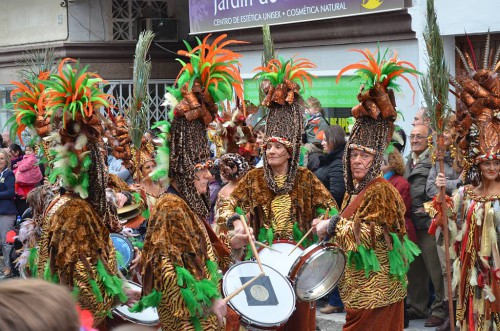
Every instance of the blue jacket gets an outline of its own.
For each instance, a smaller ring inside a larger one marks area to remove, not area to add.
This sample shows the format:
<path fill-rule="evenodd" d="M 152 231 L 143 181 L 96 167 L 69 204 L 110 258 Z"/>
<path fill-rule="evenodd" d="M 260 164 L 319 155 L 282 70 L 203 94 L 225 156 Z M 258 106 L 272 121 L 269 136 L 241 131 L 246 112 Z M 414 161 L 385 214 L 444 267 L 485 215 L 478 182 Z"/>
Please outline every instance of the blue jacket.
<path fill-rule="evenodd" d="M 14 203 L 15 187 L 15 176 L 13 172 L 9 169 L 5 169 L 0 179 L 0 215 L 17 215 L 17 210 Z"/>

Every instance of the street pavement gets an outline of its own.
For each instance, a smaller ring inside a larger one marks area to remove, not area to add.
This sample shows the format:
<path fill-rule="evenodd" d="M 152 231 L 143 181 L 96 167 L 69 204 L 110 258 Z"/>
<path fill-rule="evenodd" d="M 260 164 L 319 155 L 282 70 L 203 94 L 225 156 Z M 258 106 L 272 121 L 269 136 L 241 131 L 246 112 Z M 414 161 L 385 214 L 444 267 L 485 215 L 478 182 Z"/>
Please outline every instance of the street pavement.
<path fill-rule="evenodd" d="M 323 303 L 321 300 L 317 306 L 317 313 L 316 317 L 317 325 L 317 330 L 326 331 L 341 331 L 345 321 L 346 312 L 342 313 L 323 314 L 318 310 L 322 307 Z M 411 320 L 409 324 L 408 328 L 404 329 L 406 331 L 428 331 L 435 330 L 435 327 L 424 327 L 425 319 L 419 319 L 417 320 Z M 382 330 L 359 330 L 362 331 L 384 331 Z"/>

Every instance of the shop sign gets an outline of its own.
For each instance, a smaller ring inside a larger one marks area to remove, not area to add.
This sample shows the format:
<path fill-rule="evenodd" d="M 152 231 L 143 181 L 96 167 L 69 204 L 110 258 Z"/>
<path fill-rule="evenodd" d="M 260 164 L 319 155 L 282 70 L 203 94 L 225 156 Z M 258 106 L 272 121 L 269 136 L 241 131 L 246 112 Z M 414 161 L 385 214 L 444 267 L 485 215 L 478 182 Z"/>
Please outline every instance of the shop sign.
<path fill-rule="evenodd" d="M 256 27 L 266 24 L 271 25 L 291 23 L 325 19 L 336 17 L 357 15 L 404 8 L 404 0 L 310 0 L 306 1 L 298 0 L 189 0 L 190 32 L 192 34 Z"/>

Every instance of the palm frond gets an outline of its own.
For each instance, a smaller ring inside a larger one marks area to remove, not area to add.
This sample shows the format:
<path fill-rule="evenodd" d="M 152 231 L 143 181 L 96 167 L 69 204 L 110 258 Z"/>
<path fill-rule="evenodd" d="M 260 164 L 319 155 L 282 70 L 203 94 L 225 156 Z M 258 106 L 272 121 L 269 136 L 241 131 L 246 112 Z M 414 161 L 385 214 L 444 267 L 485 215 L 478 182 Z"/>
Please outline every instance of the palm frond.
<path fill-rule="evenodd" d="M 137 43 L 134 58 L 133 81 L 133 93 L 131 107 L 126 110 L 126 115 L 130 124 L 129 133 L 134 147 L 138 150 L 140 149 L 142 142 L 142 138 L 148 126 L 148 119 L 149 103 L 150 99 L 148 91 L 148 84 L 151 72 L 152 64 L 147 58 L 147 54 L 152 41 L 154 37 L 154 33 L 150 31 L 143 31 L 140 35 Z"/>
<path fill-rule="evenodd" d="M 448 67 L 445 59 L 443 43 L 439 27 L 437 21 L 437 17 L 434 6 L 434 0 L 427 0 L 427 23 L 423 34 L 427 50 L 428 72 L 421 79 L 420 85 L 424 99 L 427 105 L 427 116 L 431 121 L 432 128 L 439 134 L 443 133 L 447 123 L 450 113 L 450 108 L 448 104 L 449 74 Z"/>
<path fill-rule="evenodd" d="M 44 49 L 40 49 L 30 50 L 22 53 L 20 61 L 16 62 L 16 64 L 22 67 L 18 72 L 18 77 L 20 81 L 29 81 L 33 82 L 37 80 L 41 72 L 48 72 L 52 73 L 55 72 L 57 59 L 55 55 L 55 48 L 46 48 Z"/>

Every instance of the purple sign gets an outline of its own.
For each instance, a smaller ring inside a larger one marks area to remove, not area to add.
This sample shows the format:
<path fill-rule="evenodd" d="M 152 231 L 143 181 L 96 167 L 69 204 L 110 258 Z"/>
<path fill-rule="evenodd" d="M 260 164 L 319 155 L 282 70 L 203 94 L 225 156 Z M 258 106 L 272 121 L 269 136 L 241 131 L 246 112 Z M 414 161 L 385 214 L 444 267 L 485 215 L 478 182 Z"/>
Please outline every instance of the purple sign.
<path fill-rule="evenodd" d="M 265 24 L 272 25 L 324 19 L 335 17 L 365 14 L 380 11 L 392 10 L 404 8 L 404 0 L 310 0 L 306 1 L 298 0 L 189 0 L 190 22 L 190 33 L 195 34 L 261 26 Z"/>

